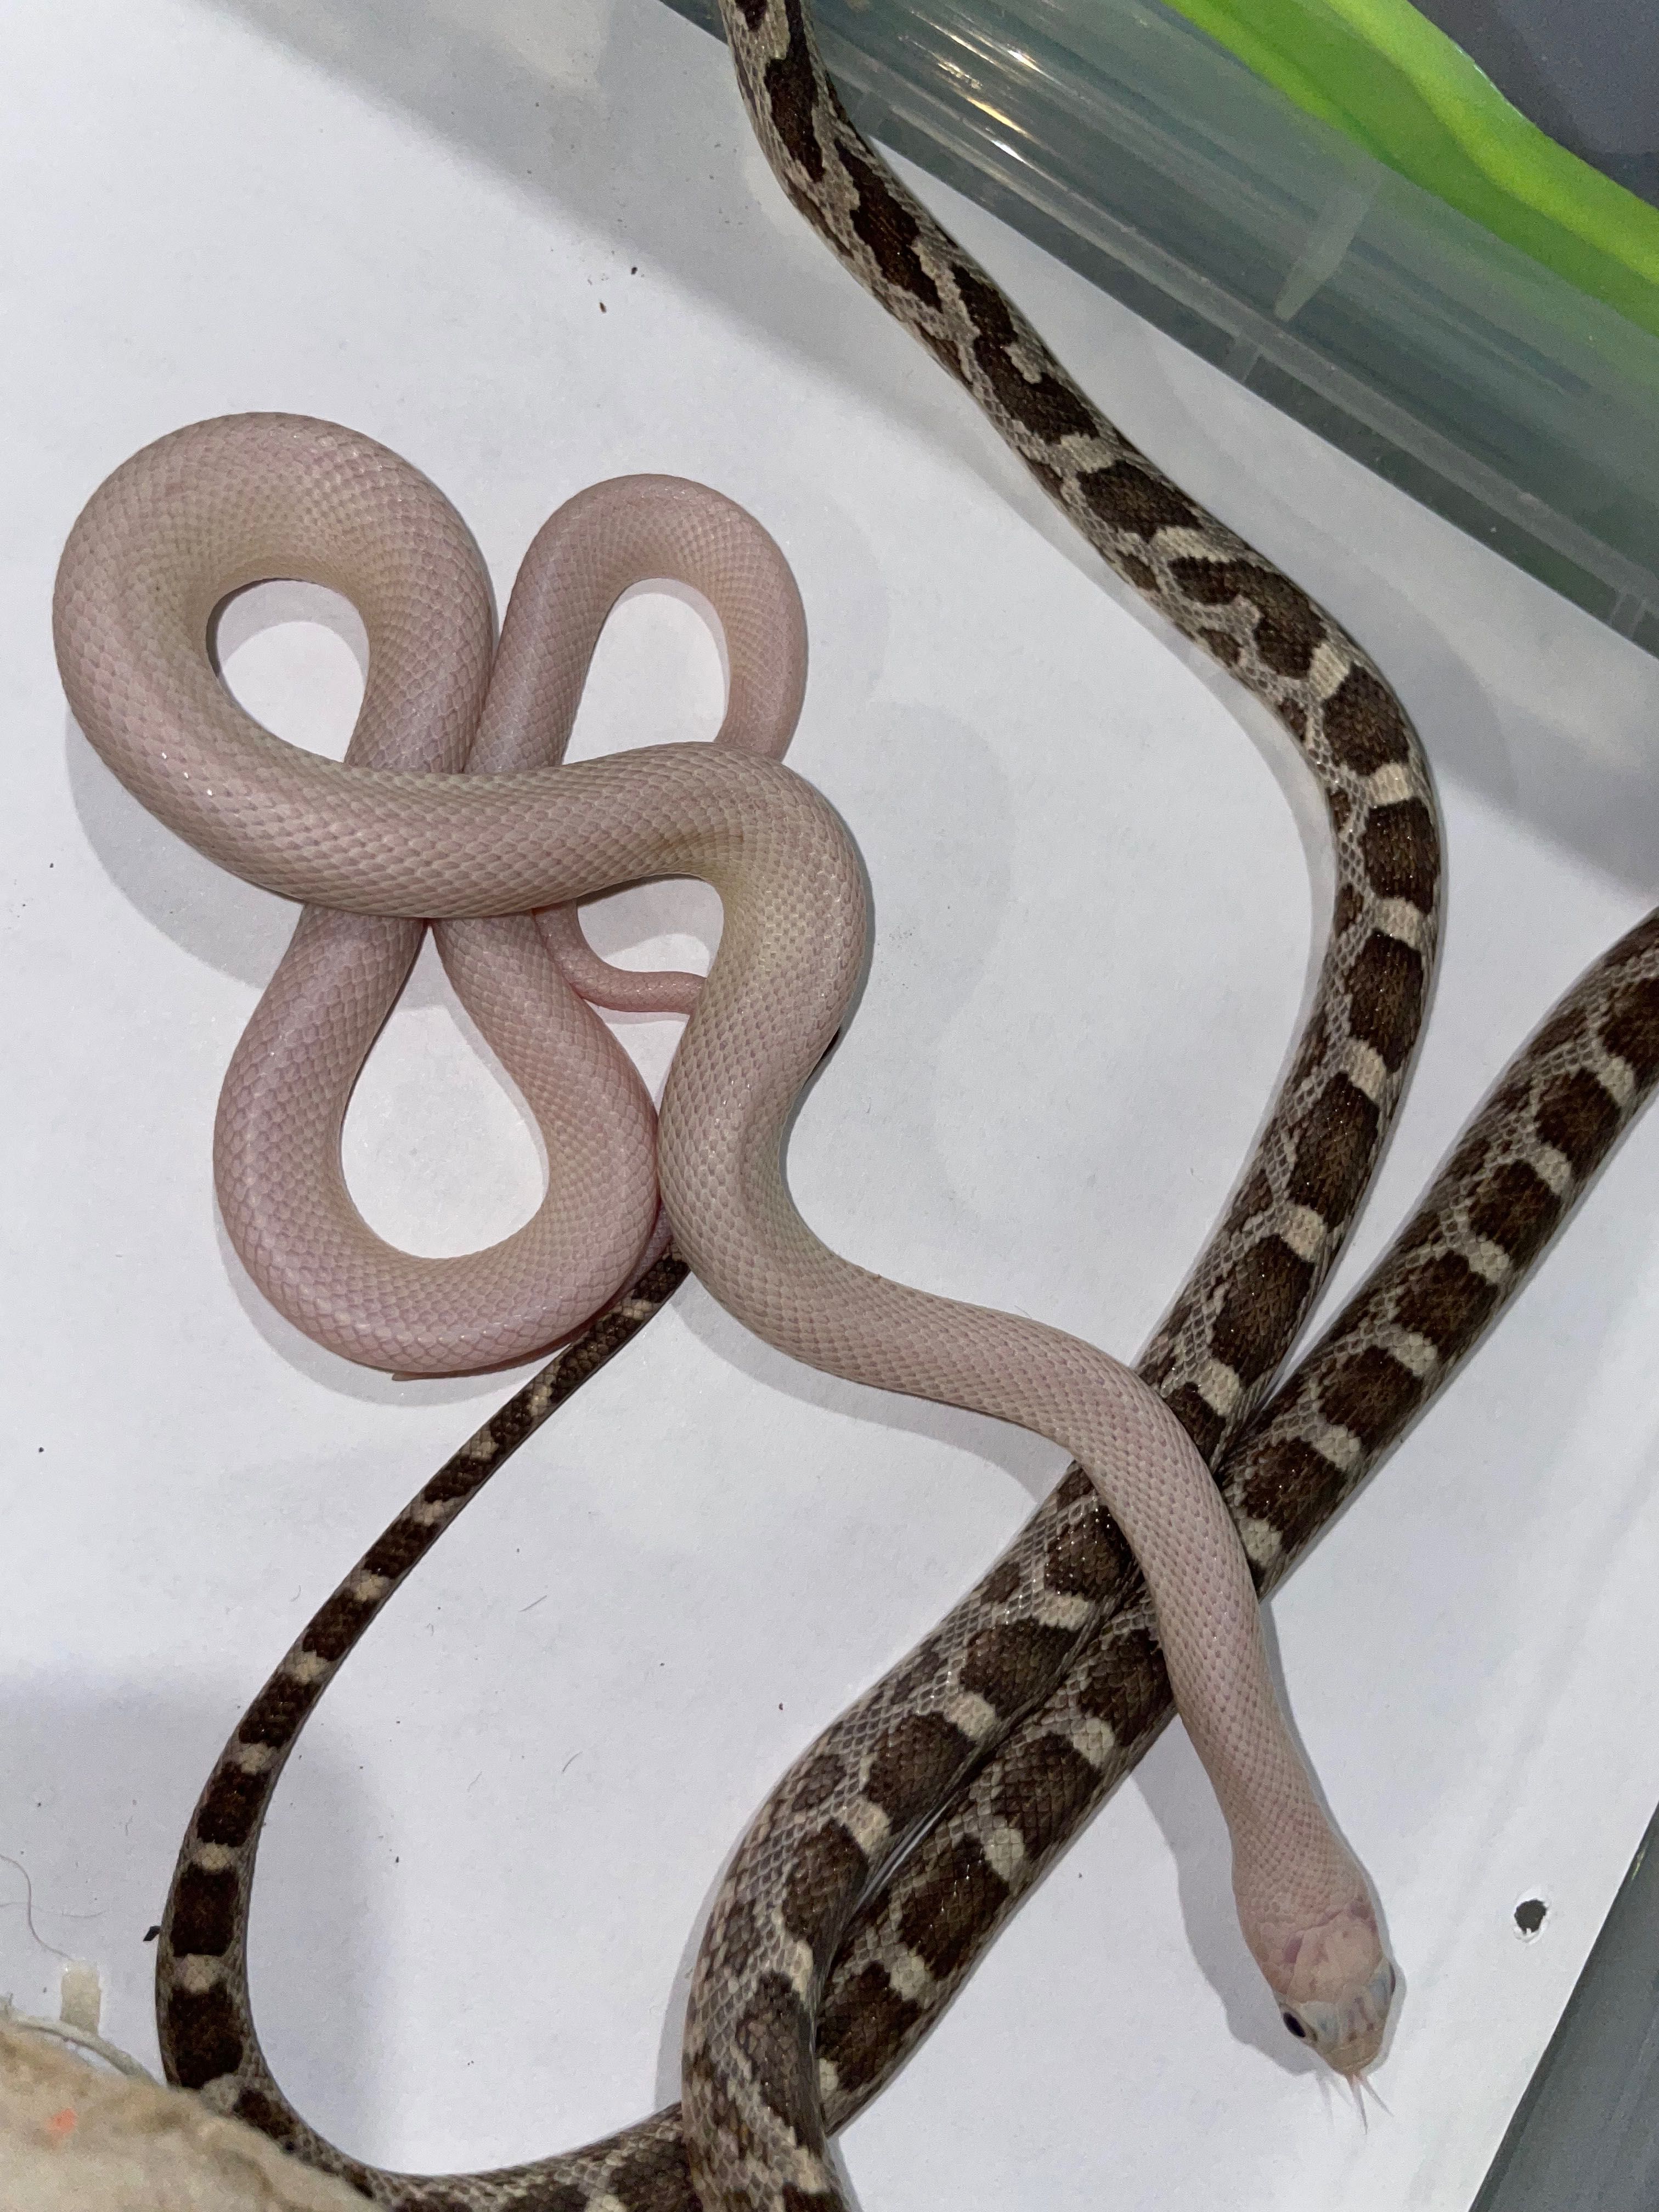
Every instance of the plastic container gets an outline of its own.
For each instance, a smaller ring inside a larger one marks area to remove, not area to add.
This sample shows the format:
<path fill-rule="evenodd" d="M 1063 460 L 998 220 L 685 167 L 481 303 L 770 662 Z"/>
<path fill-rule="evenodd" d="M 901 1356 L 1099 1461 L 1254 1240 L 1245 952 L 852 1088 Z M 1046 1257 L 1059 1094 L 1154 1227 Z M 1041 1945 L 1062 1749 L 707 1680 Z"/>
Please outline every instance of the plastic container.
<path fill-rule="evenodd" d="M 1372 156 L 1334 126 L 1306 112 L 1181 15 L 1150 0 L 820 0 L 817 15 L 826 58 L 860 127 L 974 198 L 1239 380 L 1655 654 L 1659 654 L 1659 338 Z M 710 0 L 672 0 L 693 20 L 718 30 Z"/>

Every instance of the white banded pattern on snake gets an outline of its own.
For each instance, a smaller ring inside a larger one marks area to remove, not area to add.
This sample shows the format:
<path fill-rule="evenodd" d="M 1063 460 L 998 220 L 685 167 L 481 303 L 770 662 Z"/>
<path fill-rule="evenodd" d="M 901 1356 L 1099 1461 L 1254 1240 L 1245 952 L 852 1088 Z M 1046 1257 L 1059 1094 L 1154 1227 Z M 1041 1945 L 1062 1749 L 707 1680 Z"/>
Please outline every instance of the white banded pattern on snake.
<path fill-rule="evenodd" d="M 902 1830 L 858 1864 L 847 1848 L 792 1847 L 778 1865 L 732 1869 L 750 1911 L 790 1912 L 830 1956 L 805 2047 L 815 2076 L 769 2082 L 808 2151 L 855 2116 L 929 2030 L 1010 1914 L 1168 1723 L 1174 1711 L 1143 1585 L 1087 1480 L 1073 1469 L 997 1565 L 923 1648 L 825 1733 L 762 1816 L 775 1834 L 794 1779 L 830 1756 L 845 1763 L 840 1790 L 862 1796 L 869 1786 L 873 1722 L 929 1683 L 919 1662 L 935 1650 L 933 1691 L 1015 1613 L 1019 1594 L 1055 1589 L 1085 1602 L 1088 1620 L 1073 1638 L 1028 1640 L 1024 1670 L 998 1681 L 1007 1703 L 991 1742 L 962 1746 L 957 1775 L 932 1778 L 947 1802 L 896 1867 Z M 1412 1218 L 1322 1338 L 1224 1454 L 1218 1474 L 1251 1551 L 1263 1595 L 1272 1592 L 1479 1343 L 1544 1255 L 1659 1079 L 1659 910 L 1608 951 L 1565 997 L 1489 1097 Z M 260 1826 L 283 1765 L 328 1682 L 403 1578 L 509 1452 L 659 1309 L 684 1272 L 665 1259 L 625 1303 L 522 1390 L 428 1483 L 323 1607 L 243 1717 L 197 1807 L 168 1899 L 157 1966 L 158 2027 L 167 2073 L 398 2211 L 697 2212 L 678 2106 L 581 2151 L 491 2174 L 403 2176 L 362 2166 L 319 2137 L 283 2096 L 260 2052 L 246 1990 L 246 1930 Z M 834 1790 L 811 1808 L 809 1837 L 837 1826 Z M 803 1864 L 820 1875 L 809 1889 L 791 1887 Z"/>

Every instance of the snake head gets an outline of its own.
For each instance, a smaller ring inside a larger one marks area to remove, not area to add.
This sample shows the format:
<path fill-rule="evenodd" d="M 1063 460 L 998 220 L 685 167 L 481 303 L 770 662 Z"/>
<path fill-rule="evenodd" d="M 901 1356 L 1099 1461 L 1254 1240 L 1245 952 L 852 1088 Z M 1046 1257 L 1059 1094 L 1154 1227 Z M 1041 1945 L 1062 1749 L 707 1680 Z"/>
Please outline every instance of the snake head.
<path fill-rule="evenodd" d="M 1285 1945 L 1280 1972 L 1268 1975 L 1286 2032 L 1316 2052 L 1334 2071 L 1352 2079 L 1374 2062 L 1384 2036 L 1397 1984 L 1396 1970 L 1383 1951 L 1368 1897 L 1351 1902 Z"/>
<path fill-rule="evenodd" d="M 1383 2037 L 1397 1981 L 1395 1966 L 1384 1957 L 1364 1985 L 1345 1992 L 1336 2002 L 1308 1997 L 1295 2004 L 1281 1999 L 1281 2018 L 1287 2031 L 1316 2051 L 1336 2072 L 1351 2078 L 1359 2075 L 1375 2061 Z"/>

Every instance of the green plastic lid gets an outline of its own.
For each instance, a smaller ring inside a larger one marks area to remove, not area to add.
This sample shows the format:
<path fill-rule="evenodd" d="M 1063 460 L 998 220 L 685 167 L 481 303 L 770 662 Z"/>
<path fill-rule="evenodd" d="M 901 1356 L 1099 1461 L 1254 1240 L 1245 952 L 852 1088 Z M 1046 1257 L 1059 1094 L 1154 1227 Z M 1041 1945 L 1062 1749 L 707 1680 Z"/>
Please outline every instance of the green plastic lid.
<path fill-rule="evenodd" d="M 1406 0 L 1171 0 L 1174 6 L 1307 112 L 1339 128 L 1366 150 L 1641 326 L 1659 336 L 1659 210 L 1560 146 L 1516 110 L 1458 46 Z"/>

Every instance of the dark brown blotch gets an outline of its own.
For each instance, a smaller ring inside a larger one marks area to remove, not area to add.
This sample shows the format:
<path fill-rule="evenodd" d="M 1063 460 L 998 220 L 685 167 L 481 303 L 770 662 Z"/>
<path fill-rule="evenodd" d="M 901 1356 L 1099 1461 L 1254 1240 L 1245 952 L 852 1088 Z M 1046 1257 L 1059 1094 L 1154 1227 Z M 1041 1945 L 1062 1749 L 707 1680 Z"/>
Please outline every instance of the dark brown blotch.
<path fill-rule="evenodd" d="M 896 1830 L 902 1832 L 939 1803 L 974 1756 L 972 1741 L 937 1712 L 904 1714 L 880 1739 L 870 1757 L 864 1778 L 863 1795 L 883 1808 Z"/>
<path fill-rule="evenodd" d="M 853 1836 L 836 1821 L 827 1821 L 807 1835 L 794 1851 L 781 1903 L 781 1917 L 789 1933 L 805 1943 L 820 1962 L 825 1964 L 864 1887 L 869 1870 L 866 1857 Z"/>
<path fill-rule="evenodd" d="M 238 1742 L 280 1749 L 291 1742 L 325 1686 L 322 1680 L 302 1681 L 280 1672 L 264 1686 L 237 1728 Z"/>
<path fill-rule="evenodd" d="M 1483 1170 L 1492 1149 L 1492 1140 L 1489 1132 L 1477 1125 L 1468 1133 L 1455 1149 L 1438 1180 L 1448 1185 L 1468 1182 Z"/>
<path fill-rule="evenodd" d="M 885 1972 L 872 1962 L 852 1975 L 836 1975 L 819 2015 L 819 2049 L 834 2068 L 842 2095 L 852 2095 L 882 2075 L 893 2053 L 921 2017 L 921 2008 L 896 1990 Z"/>
<path fill-rule="evenodd" d="M 1583 1068 L 1549 1085 L 1540 1097 L 1535 1112 L 1535 1126 L 1540 1137 L 1565 1157 L 1577 1178 L 1583 1181 L 1601 1164 L 1617 1133 L 1621 1118 L 1618 1107 L 1594 1074 Z"/>
<path fill-rule="evenodd" d="M 362 1565 L 367 1571 L 398 1582 L 416 1565 L 446 1524 L 440 1522 L 420 1523 L 403 1515 L 386 1530 L 365 1555 Z"/>
<path fill-rule="evenodd" d="M 235 1931 L 239 1883 L 234 1868 L 210 1870 L 196 1864 L 185 1866 L 175 1887 L 168 1936 L 175 1954 L 220 1957 L 230 1948 Z"/>
<path fill-rule="evenodd" d="M 821 2151 L 824 2139 L 816 2091 L 811 2019 L 788 1980 L 777 1972 L 763 1975 L 752 1998 L 733 2029 L 733 2041 L 748 2063 L 757 2091 L 769 2109 L 791 2130 L 799 2142 Z"/>
<path fill-rule="evenodd" d="M 960 356 L 956 340 L 945 331 L 937 331 L 924 325 L 916 328 L 915 332 L 941 367 L 958 383 L 966 386 L 969 381 L 969 374 Z"/>
<path fill-rule="evenodd" d="M 1586 1030 L 1585 1013 L 1575 994 L 1564 1006 L 1558 1007 L 1531 1036 L 1525 1049 L 1522 1064 L 1536 1069 L 1548 1058 L 1565 1048 L 1581 1054 Z"/>
<path fill-rule="evenodd" d="M 815 129 L 818 91 L 799 0 L 784 0 L 789 34 L 785 53 L 767 62 L 763 80 L 771 122 L 792 159 L 815 185 L 823 180 L 825 158 Z"/>
<path fill-rule="evenodd" d="M 1026 453 L 1021 456 L 1028 471 L 1045 492 L 1056 501 L 1062 503 L 1067 481 L 1060 472 Z"/>
<path fill-rule="evenodd" d="M 963 1659 L 960 1677 L 963 1687 L 986 1698 L 1003 1718 L 1012 1718 L 1053 1686 L 1077 1642 L 1078 1631 L 1025 1620 L 997 1624 L 972 1638 Z"/>
<path fill-rule="evenodd" d="M 1426 1384 L 1381 1346 L 1369 1346 L 1346 1358 L 1330 1377 L 1322 1379 L 1318 1402 L 1327 1419 L 1352 1433 L 1370 1452 L 1376 1452 L 1399 1434 L 1423 1398 Z"/>
<path fill-rule="evenodd" d="M 1433 817 L 1422 800 L 1414 798 L 1374 808 L 1369 814 L 1359 845 L 1371 885 L 1379 897 L 1404 899 L 1425 915 L 1431 912 L 1440 876 L 1439 840 Z"/>
<path fill-rule="evenodd" d="M 1285 1095 L 1288 1098 L 1298 1095 L 1312 1083 L 1324 1081 L 1324 1065 L 1331 1050 L 1331 1007 L 1316 1006 L 1304 1029 L 1295 1052 L 1291 1074 L 1286 1082 Z"/>
<path fill-rule="evenodd" d="M 1068 1835 L 1088 1806 L 1099 1780 L 1091 1765 L 1058 1735 L 1041 1729 L 1013 1740 L 997 1763 L 993 1802 L 999 1814 L 1017 1827 L 1030 1856 L 1039 1858 Z"/>
<path fill-rule="evenodd" d="M 1346 1224 L 1364 1189 L 1377 1141 L 1380 1118 L 1376 1105 L 1346 1076 L 1338 1073 L 1327 1084 L 1297 1133 L 1295 1165 L 1286 1189 L 1291 1201 L 1315 1211 L 1333 1231 Z"/>
<path fill-rule="evenodd" d="M 900 1915 L 900 1939 L 920 1955 L 935 1977 L 946 1978 L 969 1960 L 1008 1899 L 1008 1886 L 987 1861 L 978 1844 L 970 1838 L 958 1838 L 930 1865 L 923 1879 L 911 1888 Z"/>
<path fill-rule="evenodd" d="M 836 1751 L 827 1748 L 811 1754 L 800 1766 L 789 1789 L 792 1799 L 801 1809 L 812 1810 L 825 1803 L 849 1778 L 846 1764 Z"/>
<path fill-rule="evenodd" d="M 842 161 L 858 187 L 859 199 L 852 217 L 854 230 L 869 250 L 888 282 L 928 307 L 938 308 L 941 303 L 936 284 L 921 263 L 916 249 L 921 228 L 916 216 L 894 193 L 880 173 L 843 147 Z"/>
<path fill-rule="evenodd" d="M 1356 1295 L 1339 1324 L 1346 1333 L 1351 1318 L 1363 1310 L 1381 1312 L 1379 1300 L 1382 1291 L 1397 1280 L 1405 1262 L 1425 1247 L 1446 1242 L 1447 1224 L 1436 1195 L 1437 1185 L 1431 1191 L 1427 1200 L 1395 1238 L 1389 1256 L 1381 1264 L 1375 1285 Z"/>
<path fill-rule="evenodd" d="M 1444 1362 L 1464 1352 L 1479 1335 L 1498 1300 L 1498 1287 L 1480 1276 L 1458 1255 L 1449 1252 L 1425 1264 L 1413 1274 L 1395 1303 L 1395 1319 L 1401 1327 L 1428 1339 Z"/>
<path fill-rule="evenodd" d="M 1035 379 L 1027 376 L 1014 361 L 1010 349 L 1025 335 L 1018 329 L 1001 293 L 970 265 L 957 261 L 951 269 L 957 288 L 978 335 L 974 348 L 975 359 L 1000 404 L 1018 423 L 1046 441 L 1055 441 L 1069 435 L 1091 436 L 1097 426 L 1092 411 L 1079 393 L 1060 377 L 1045 368 Z"/>
<path fill-rule="evenodd" d="M 1170 1407 L 1206 1463 L 1212 1463 L 1230 1426 L 1229 1418 L 1212 1408 L 1194 1383 L 1188 1381 L 1163 1394 Z"/>
<path fill-rule="evenodd" d="M 1231 1368 L 1247 1389 L 1272 1371 L 1283 1357 L 1297 1327 L 1315 1279 L 1315 1269 L 1277 1235 L 1265 1237 L 1240 1259 L 1234 1280 L 1217 1317 L 1212 1340 L 1214 1356 Z"/>
<path fill-rule="evenodd" d="M 1253 1221 L 1269 1208 L 1273 1201 L 1272 1187 L 1267 1174 L 1258 1167 L 1247 1179 L 1232 1200 L 1224 1222 L 1225 1232 L 1233 1236 L 1240 1233 Z"/>
<path fill-rule="evenodd" d="M 1024 1577 L 1021 1558 L 1017 1553 L 1002 1559 L 982 1581 L 979 1587 L 979 1595 L 985 1603 L 994 1606 L 1008 1603 L 1017 1597 L 1024 1586 Z"/>
<path fill-rule="evenodd" d="M 732 2087 L 733 2073 L 714 2065 L 706 2050 L 693 2050 L 684 2054 L 681 2077 L 682 2097 L 688 2101 L 696 2097 L 708 2141 L 725 2144 L 729 2154 L 743 2160 L 759 2147 L 745 2102 L 741 2106 Z"/>
<path fill-rule="evenodd" d="M 1115 1622 L 1095 1650 L 1074 1692 L 1079 1711 L 1107 1723 L 1119 1746 L 1135 1740 L 1160 1701 L 1169 1696 L 1167 1676 L 1161 1651 L 1149 1624 Z M 1126 1595 L 1126 1603 L 1139 1589 Z"/>
<path fill-rule="evenodd" d="M 286 2148 L 298 2138 L 295 2115 L 288 2107 L 260 2088 L 248 2085 L 240 2090 L 233 2106 L 234 2116 L 279 2145 Z M 422 2212 L 427 2212 L 427 2199 Z"/>
<path fill-rule="evenodd" d="M 1078 489 L 1091 512 L 1114 530 L 1128 532 L 1149 542 L 1164 529 L 1196 527 L 1202 522 L 1200 513 L 1168 479 L 1153 472 L 1146 464 L 1124 459 L 1103 469 L 1085 471 L 1078 477 Z"/>
<path fill-rule="evenodd" d="M 889 1697 L 895 1706 L 925 1703 L 947 1662 L 947 1640 L 940 1631 L 936 1630 L 922 1641 L 889 1677 Z"/>
<path fill-rule="evenodd" d="M 1412 752 L 1411 728 L 1397 700 L 1377 676 L 1362 666 L 1354 666 L 1324 705 L 1322 720 L 1325 736 L 1337 761 L 1359 775 L 1369 775 L 1387 764 L 1407 761 Z"/>
<path fill-rule="evenodd" d="M 211 2081 L 236 2072 L 242 2062 L 245 2045 L 228 1990 L 218 1987 L 198 1994 L 175 1988 L 169 1992 L 166 2005 L 166 2035 L 172 2078 L 179 2087 L 200 2089 Z"/>
<path fill-rule="evenodd" d="M 1253 1445 L 1228 1492 L 1237 1515 L 1266 1522 L 1278 1532 L 1282 1549 L 1260 1581 L 1278 1582 L 1353 1484 L 1301 1437 L 1282 1435 Z"/>
<path fill-rule="evenodd" d="M 378 1612 L 386 1593 L 376 1597 L 357 1598 L 343 1589 L 336 1591 L 323 1605 L 307 1629 L 302 1640 L 303 1650 L 333 1663 L 343 1658 Z"/>
<path fill-rule="evenodd" d="M 1255 643 L 1261 659 L 1277 673 L 1297 679 L 1305 675 L 1325 629 L 1323 620 L 1304 592 L 1283 574 L 1249 562 L 1182 559 L 1171 564 L 1171 578 L 1188 598 L 1200 605 L 1217 605 L 1244 601 L 1255 609 Z"/>
<path fill-rule="evenodd" d="M 222 1765 L 212 1776 L 194 1821 L 194 1832 L 200 1841 L 235 1849 L 245 1844 L 254 1827 L 269 1793 L 271 1780 L 268 1774 L 253 1775 L 229 1765 Z"/>
<path fill-rule="evenodd" d="M 459 1454 L 425 1484 L 420 1494 L 422 1502 L 434 1504 L 452 1504 L 466 1501 L 488 1480 L 496 1464 L 494 1459 L 488 1462 L 468 1461 Z"/>
<path fill-rule="evenodd" d="M 1139 1377 L 1161 1394 L 1176 1364 L 1182 1334 L 1190 1319 L 1194 1308 L 1192 1301 L 1182 1299 L 1173 1308 L 1137 1364 L 1136 1371 Z"/>
<path fill-rule="evenodd" d="M 672 2141 L 656 2140 L 637 2150 L 606 2179 L 606 2191 L 629 2212 L 698 2212 L 698 2201 L 693 2190 L 682 2140 L 677 2133 Z M 560 2183 L 546 2190 L 547 2212 L 585 2212 L 592 2200 L 591 2192 L 580 2185 Z M 539 2197 L 533 2212 L 542 2212 Z"/>
<path fill-rule="evenodd" d="M 1373 932 L 1350 972 L 1350 1024 L 1352 1034 L 1376 1051 L 1390 1073 L 1397 1073 L 1410 1056 L 1420 1025 L 1425 974 L 1419 953 L 1395 938 Z"/>

